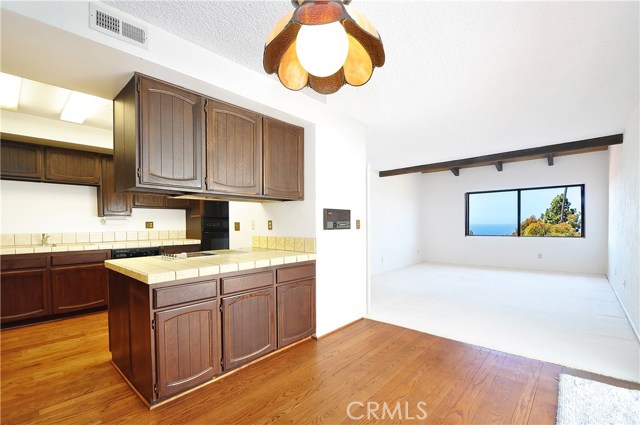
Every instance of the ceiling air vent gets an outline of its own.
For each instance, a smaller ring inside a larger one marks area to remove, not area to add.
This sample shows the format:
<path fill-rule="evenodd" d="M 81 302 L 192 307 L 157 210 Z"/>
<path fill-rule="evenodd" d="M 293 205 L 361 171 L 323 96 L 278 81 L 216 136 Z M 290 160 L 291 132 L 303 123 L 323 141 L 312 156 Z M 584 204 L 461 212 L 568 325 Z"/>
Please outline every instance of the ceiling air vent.
<path fill-rule="evenodd" d="M 146 26 L 134 22 L 129 17 L 120 16 L 116 13 L 108 12 L 104 9 L 99 9 L 95 3 L 90 3 L 90 19 L 89 26 L 93 29 L 121 40 L 144 48 L 148 48 L 148 40 L 147 36 L 148 32 Z"/>

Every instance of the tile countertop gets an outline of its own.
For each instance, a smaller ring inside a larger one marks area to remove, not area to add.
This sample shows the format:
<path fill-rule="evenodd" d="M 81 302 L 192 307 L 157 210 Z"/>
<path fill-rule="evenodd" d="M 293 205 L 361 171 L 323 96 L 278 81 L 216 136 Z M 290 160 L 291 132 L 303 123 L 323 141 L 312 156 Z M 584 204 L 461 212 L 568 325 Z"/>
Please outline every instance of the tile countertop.
<path fill-rule="evenodd" d="M 233 251 L 228 254 L 221 253 L 215 255 L 182 259 L 165 259 L 160 256 L 110 260 L 105 261 L 105 267 L 145 283 L 151 284 L 184 279 L 216 275 L 222 273 L 247 270 L 264 267 L 314 260 L 316 259 L 316 254 L 293 251 L 254 249 L 252 248 Z"/>
<path fill-rule="evenodd" d="M 114 249 L 142 247 L 151 247 L 164 246 L 200 244 L 200 240 L 190 239 L 171 239 L 169 240 L 156 240 L 134 241 L 119 242 L 97 243 L 85 243 L 57 244 L 51 246 L 31 245 L 14 245 L 0 246 L 0 255 L 39 253 L 78 251 Z"/>

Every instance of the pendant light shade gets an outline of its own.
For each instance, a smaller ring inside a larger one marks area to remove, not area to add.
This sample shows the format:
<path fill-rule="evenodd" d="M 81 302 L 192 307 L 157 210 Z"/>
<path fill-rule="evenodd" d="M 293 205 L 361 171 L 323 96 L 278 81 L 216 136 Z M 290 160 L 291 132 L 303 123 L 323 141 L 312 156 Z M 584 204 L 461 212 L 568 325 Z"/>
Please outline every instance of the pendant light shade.
<path fill-rule="evenodd" d="M 263 63 L 265 71 L 269 74 L 276 73 L 284 86 L 292 90 L 299 90 L 307 86 L 322 94 L 336 93 L 344 84 L 360 86 L 369 81 L 375 67 L 381 67 L 386 60 L 381 39 L 375 28 L 364 15 L 349 5 L 351 0 L 291 0 L 296 9 L 282 17 L 272 30 L 265 45 Z"/>

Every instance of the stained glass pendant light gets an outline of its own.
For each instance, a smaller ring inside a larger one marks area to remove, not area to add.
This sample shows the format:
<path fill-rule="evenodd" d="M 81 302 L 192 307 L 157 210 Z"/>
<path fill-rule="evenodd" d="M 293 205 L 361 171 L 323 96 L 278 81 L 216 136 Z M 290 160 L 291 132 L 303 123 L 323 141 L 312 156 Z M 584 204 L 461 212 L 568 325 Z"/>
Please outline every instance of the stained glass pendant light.
<path fill-rule="evenodd" d="M 295 9 L 283 16 L 271 31 L 264 48 L 263 67 L 268 74 L 276 73 L 284 86 L 292 90 L 299 90 L 307 86 L 322 94 L 336 93 L 344 84 L 360 86 L 369 81 L 375 67 L 381 67 L 385 61 L 385 54 L 381 39 L 376 29 L 364 15 L 349 5 L 352 0 L 292 0 Z"/>

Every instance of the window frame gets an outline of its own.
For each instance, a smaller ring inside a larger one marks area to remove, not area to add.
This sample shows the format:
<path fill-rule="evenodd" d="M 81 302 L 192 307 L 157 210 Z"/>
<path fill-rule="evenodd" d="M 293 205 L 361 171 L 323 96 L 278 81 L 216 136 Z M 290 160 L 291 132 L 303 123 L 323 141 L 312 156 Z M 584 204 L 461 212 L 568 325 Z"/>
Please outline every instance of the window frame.
<path fill-rule="evenodd" d="M 585 205 L 585 200 L 586 196 L 585 189 L 585 183 L 581 184 L 573 184 L 533 187 L 506 189 L 469 192 L 465 192 L 465 236 L 476 237 L 500 237 L 547 238 L 574 239 L 585 238 L 586 234 Z M 523 191 L 562 188 L 568 188 L 575 187 L 579 187 L 581 192 L 581 213 L 581 236 L 521 236 L 520 224 L 522 223 L 521 212 L 521 204 L 522 202 L 521 195 Z M 501 193 L 503 192 L 517 192 L 517 224 L 516 235 L 477 235 L 469 234 L 469 195 L 485 194 L 490 193 Z"/>

